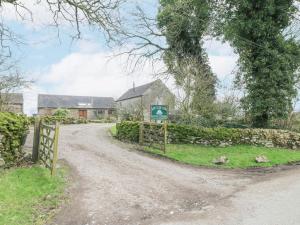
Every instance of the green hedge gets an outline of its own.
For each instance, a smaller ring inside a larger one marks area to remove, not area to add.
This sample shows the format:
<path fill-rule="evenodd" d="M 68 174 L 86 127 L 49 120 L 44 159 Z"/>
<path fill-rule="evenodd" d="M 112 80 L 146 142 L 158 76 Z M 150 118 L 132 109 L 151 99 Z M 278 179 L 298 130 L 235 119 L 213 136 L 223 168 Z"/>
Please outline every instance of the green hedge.
<path fill-rule="evenodd" d="M 25 143 L 26 137 L 29 131 L 29 121 L 27 117 L 23 115 L 19 115 L 11 113 L 5 112 L 0 112 L 0 157 L 5 163 L 5 167 L 9 167 L 15 165 L 22 160 L 25 154 L 21 146 Z"/>
<path fill-rule="evenodd" d="M 300 134 L 298 133 L 283 130 L 265 129 L 247 129 L 225 128 L 203 128 L 184 125 L 168 124 L 168 142 L 176 144 L 196 144 L 216 146 L 226 146 L 244 144 L 271 147 L 280 147 L 294 149 L 300 149 Z M 139 122 L 123 122 L 118 124 L 117 125 L 117 137 L 122 140 L 138 142 L 139 132 Z"/>
<path fill-rule="evenodd" d="M 125 122 L 118 123 L 116 126 L 117 130 L 117 134 L 116 135 L 118 139 L 126 141 L 134 142 L 138 142 L 139 140 L 139 123 L 137 122 L 127 121 L 123 121 Z"/>

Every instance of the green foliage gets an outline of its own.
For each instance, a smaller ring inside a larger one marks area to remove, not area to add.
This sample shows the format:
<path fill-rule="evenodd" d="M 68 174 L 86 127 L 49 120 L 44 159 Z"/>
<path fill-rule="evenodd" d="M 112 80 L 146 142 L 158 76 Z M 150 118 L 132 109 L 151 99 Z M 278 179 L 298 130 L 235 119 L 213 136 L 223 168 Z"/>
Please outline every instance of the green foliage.
<path fill-rule="evenodd" d="M 52 178 L 48 170 L 40 167 L 33 167 L 31 168 L 25 168 L 11 169 L 0 172 L 0 224 L 7 225 L 18 225 L 22 224 L 26 225 L 33 224 L 45 224 L 50 217 L 49 212 L 59 206 L 60 198 L 63 193 L 66 182 L 65 179 L 65 171 L 59 168 L 57 175 Z"/>
<path fill-rule="evenodd" d="M 268 167 L 300 161 L 300 151 L 294 151 L 287 149 L 270 148 L 262 147 L 240 145 L 236 146 L 232 146 L 224 148 L 218 147 L 213 147 L 194 145 L 172 145 L 167 146 L 166 154 L 162 153 L 162 152 L 152 148 L 145 148 L 145 150 L 155 154 L 162 155 L 171 159 L 181 162 L 193 165 L 213 167 L 234 168 L 266 167 Z M 229 160 L 228 164 L 220 165 L 214 165 L 213 160 L 220 157 L 225 155 Z M 255 158 L 261 155 L 265 156 L 271 161 L 267 163 L 261 163 L 259 164 L 255 162 Z"/>
<path fill-rule="evenodd" d="M 216 127 L 219 125 L 218 121 L 214 118 L 209 118 L 197 115 L 189 114 L 172 114 L 174 115 L 169 115 L 169 121 L 174 124 L 182 125 L 186 125 L 188 126 L 192 124 L 193 126 L 202 127 Z"/>
<path fill-rule="evenodd" d="M 62 108 L 58 109 L 54 112 L 53 116 L 58 117 L 69 117 L 70 113 L 71 112 L 67 109 L 60 109 Z"/>
<path fill-rule="evenodd" d="M 239 62 L 240 68 L 238 80 L 239 84 L 244 84 L 247 92 L 246 96 L 243 100 L 243 104 L 244 108 L 251 116 L 254 127 L 268 127 L 271 119 L 286 118 L 292 109 L 292 100 L 297 96 L 296 85 L 299 79 L 298 74 L 300 63 L 300 46 L 299 41 L 295 39 L 294 35 L 287 32 L 288 27 L 290 26 L 297 9 L 293 0 L 282 0 L 278 1 L 270 0 L 259 1 L 247 0 L 226 0 L 223 8 L 222 21 L 226 21 L 222 25 L 222 31 L 226 39 L 230 42 L 240 56 Z"/>
<path fill-rule="evenodd" d="M 178 144 L 195 144 L 213 146 L 222 146 L 239 145 L 244 144 L 249 145 L 273 147 L 280 147 L 294 149 L 300 149 L 300 134 L 293 132 L 281 130 L 263 129 L 243 129 L 219 127 L 215 128 L 209 128 L 172 124 L 168 124 L 168 142 Z M 122 122 L 117 125 L 117 136 L 120 140 L 124 140 L 134 142 L 139 142 L 139 122 Z"/>
<path fill-rule="evenodd" d="M 203 46 L 203 40 L 208 31 L 213 6 L 209 0 L 160 0 L 160 6 L 157 18 L 159 27 L 163 35 L 165 36 L 168 46 L 164 52 L 163 57 L 165 63 L 168 69 L 168 72 L 174 76 L 177 85 L 181 87 L 185 93 L 185 97 L 182 104 L 185 106 L 186 111 L 190 110 L 194 113 L 199 113 L 204 116 L 209 115 L 210 107 L 215 98 L 215 88 L 217 79 L 212 72 L 208 62 L 208 58 Z"/>
<path fill-rule="evenodd" d="M 29 121 L 27 117 L 23 115 L 19 115 L 11 113 L 5 112 L 0 112 L 0 158 L 4 159 L 6 168 L 15 165 L 20 162 L 23 158 L 25 154 L 22 149 L 22 145 L 24 144 L 27 135 L 29 131 Z"/>
<path fill-rule="evenodd" d="M 133 142 L 138 142 L 139 140 L 139 126 L 140 128 L 139 122 L 124 121 L 120 123 L 119 122 L 116 126 L 117 132 L 117 137 L 118 139 Z"/>

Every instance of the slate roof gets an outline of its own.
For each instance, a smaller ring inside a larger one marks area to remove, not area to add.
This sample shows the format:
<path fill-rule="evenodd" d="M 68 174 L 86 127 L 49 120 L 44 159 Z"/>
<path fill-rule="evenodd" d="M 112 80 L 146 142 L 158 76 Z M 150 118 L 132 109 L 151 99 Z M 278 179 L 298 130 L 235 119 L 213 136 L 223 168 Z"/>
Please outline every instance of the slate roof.
<path fill-rule="evenodd" d="M 143 96 L 146 91 L 155 83 L 161 80 L 157 80 L 155 81 L 154 81 L 150 83 L 140 86 L 133 88 L 130 89 L 121 96 L 116 102 L 121 101 L 142 96 Z"/>
<path fill-rule="evenodd" d="M 80 108 L 101 109 L 110 109 L 115 107 L 114 100 L 112 97 L 102 97 L 82 96 L 78 96 L 56 95 L 50 95 L 40 94 L 38 97 L 38 108 Z"/>
<path fill-rule="evenodd" d="M 1 97 L 2 98 L 10 104 L 23 104 L 23 94 L 17 93 L 0 93 Z"/>

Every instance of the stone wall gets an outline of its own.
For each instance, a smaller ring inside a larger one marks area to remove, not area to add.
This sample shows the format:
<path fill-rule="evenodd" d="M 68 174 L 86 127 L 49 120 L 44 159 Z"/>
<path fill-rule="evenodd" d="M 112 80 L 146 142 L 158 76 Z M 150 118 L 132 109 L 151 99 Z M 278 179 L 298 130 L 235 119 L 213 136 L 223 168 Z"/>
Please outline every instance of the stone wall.
<path fill-rule="evenodd" d="M 10 104 L 4 107 L 4 111 L 6 111 L 19 114 L 23 113 L 23 105 L 21 104 Z"/>

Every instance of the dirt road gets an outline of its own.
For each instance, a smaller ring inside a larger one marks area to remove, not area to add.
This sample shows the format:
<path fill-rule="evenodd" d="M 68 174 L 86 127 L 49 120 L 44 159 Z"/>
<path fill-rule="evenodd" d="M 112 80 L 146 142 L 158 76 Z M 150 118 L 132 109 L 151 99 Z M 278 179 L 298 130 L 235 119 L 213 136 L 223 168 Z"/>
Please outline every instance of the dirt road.
<path fill-rule="evenodd" d="M 61 130 L 59 149 L 61 159 L 65 159 L 71 166 L 74 172 L 74 184 L 71 189 L 71 199 L 54 220 L 53 224 L 66 225 L 82 225 L 86 224 L 93 225 L 127 225 L 166 224 L 170 225 L 197 224 L 216 224 L 221 225 L 225 224 L 236 225 L 258 224 L 271 225 L 276 224 L 292 225 L 294 221 L 300 221 L 299 210 L 295 211 L 296 207 L 300 208 L 299 195 L 300 170 L 281 172 L 275 175 L 259 175 L 247 172 L 216 170 L 188 167 L 148 156 L 130 149 L 127 145 L 123 145 L 111 138 L 107 131 L 110 125 L 91 124 L 85 125 L 63 126 Z M 268 222 L 264 215 L 271 214 L 269 210 L 274 209 L 271 213 L 279 213 L 275 205 L 280 203 L 282 199 L 293 202 L 293 205 L 283 204 L 289 209 L 288 216 L 295 216 L 291 223 L 254 223 L 253 217 L 262 218 L 262 222 Z M 280 197 L 276 195 L 276 191 L 289 190 L 299 193 L 298 196 L 284 194 Z M 291 181 L 294 180 L 292 175 L 297 175 L 298 183 L 290 186 Z M 283 184 L 280 179 L 286 179 Z M 266 179 L 266 182 L 259 182 Z"/>

